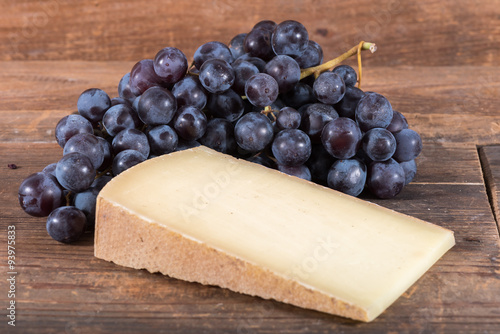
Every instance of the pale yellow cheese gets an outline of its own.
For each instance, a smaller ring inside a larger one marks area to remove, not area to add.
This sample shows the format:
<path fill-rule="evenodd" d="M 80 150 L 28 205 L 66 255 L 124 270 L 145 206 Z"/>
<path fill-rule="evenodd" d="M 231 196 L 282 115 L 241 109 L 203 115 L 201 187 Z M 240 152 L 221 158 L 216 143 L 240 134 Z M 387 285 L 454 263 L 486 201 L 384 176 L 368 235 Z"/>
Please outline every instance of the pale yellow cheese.
<path fill-rule="evenodd" d="M 425 273 L 455 242 L 451 231 L 285 174 L 219 153 L 204 146 L 148 160 L 122 173 L 105 186 L 98 198 L 95 243 L 95 256 L 126 266 L 157 271 L 177 278 L 225 287 L 240 292 L 286 302 L 302 307 L 314 309 L 369 322 L 381 313 Z"/>

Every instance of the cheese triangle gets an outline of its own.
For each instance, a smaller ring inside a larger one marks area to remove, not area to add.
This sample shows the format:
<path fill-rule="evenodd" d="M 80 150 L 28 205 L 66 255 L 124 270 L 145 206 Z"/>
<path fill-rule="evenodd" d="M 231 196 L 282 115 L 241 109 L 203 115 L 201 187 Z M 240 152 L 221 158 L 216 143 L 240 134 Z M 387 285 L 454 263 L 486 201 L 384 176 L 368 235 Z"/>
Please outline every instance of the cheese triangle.
<path fill-rule="evenodd" d="M 453 233 L 449 230 L 262 166 L 219 153 L 206 147 L 195 148 L 150 159 L 125 171 L 110 181 L 99 194 L 97 201 L 95 240 L 95 256 L 124 266 L 156 272 L 184 280 L 223 287 L 235 291 L 363 321 L 371 321 L 379 315 L 413 284 L 455 243 Z"/>

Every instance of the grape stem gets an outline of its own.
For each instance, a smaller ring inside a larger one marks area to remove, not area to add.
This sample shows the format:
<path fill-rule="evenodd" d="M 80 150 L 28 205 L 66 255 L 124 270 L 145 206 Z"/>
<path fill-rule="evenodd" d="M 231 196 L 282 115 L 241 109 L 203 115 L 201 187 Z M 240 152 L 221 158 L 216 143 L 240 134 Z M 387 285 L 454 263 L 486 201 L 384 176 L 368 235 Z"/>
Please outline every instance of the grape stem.
<path fill-rule="evenodd" d="M 300 78 L 301 80 L 308 76 L 312 75 L 316 78 L 322 73 L 333 68 L 340 63 L 352 56 L 357 55 L 358 61 L 358 69 L 359 73 L 358 84 L 358 89 L 361 84 L 362 71 L 361 60 L 361 50 L 370 50 L 372 54 L 376 51 L 377 47 L 375 43 L 361 41 L 360 43 L 349 50 L 343 54 L 327 62 L 314 67 L 307 68 L 302 70 Z"/>

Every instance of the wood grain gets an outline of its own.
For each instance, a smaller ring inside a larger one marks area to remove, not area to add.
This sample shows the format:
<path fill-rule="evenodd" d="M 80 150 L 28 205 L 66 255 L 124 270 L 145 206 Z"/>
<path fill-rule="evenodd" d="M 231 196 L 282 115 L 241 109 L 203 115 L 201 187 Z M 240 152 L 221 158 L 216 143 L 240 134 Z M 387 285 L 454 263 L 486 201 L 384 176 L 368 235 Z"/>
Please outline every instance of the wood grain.
<path fill-rule="evenodd" d="M 500 146 L 488 146 L 480 147 L 479 152 L 482 163 L 485 180 L 487 186 L 490 203 L 493 209 L 494 214 L 497 221 L 499 232 L 500 230 Z"/>
<path fill-rule="evenodd" d="M 348 0 L 330 1 L 326 0 L 232 1 L 225 0 L 203 1 L 180 1 L 170 0 L 158 2 L 97 0 L 82 2 L 66 0 L 48 0 L 42 1 L 20 0 L 6 4 L 7 9 L 1 12 L 0 60 L 122 60 L 137 61 L 143 58 L 153 58 L 157 51 L 166 46 L 179 47 L 190 59 L 199 45 L 212 40 L 228 43 L 237 33 L 248 32 L 258 20 L 269 19 L 279 22 L 289 19 L 298 20 L 306 26 L 312 39 L 321 44 L 327 57 L 335 57 L 363 40 L 370 40 L 380 45 L 376 57 L 367 57 L 367 63 L 390 66 L 395 65 L 497 65 L 499 47 L 497 42 L 500 38 L 500 7 L 496 1 L 452 0 L 429 0 L 408 2 L 399 0 Z"/>

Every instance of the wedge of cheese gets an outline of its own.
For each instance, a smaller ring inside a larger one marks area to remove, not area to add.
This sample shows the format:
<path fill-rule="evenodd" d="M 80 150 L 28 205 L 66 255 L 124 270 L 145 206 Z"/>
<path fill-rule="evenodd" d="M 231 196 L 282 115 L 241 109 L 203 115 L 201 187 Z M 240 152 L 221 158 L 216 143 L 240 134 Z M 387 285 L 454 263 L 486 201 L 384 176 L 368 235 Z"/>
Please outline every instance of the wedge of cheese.
<path fill-rule="evenodd" d="M 109 182 L 99 194 L 97 201 L 95 240 L 95 256 L 124 266 L 161 273 L 184 280 L 219 286 L 243 293 L 363 321 L 372 321 L 423 275 L 454 243 L 453 233 L 443 228 L 259 165 L 234 158 L 201 146 L 151 159 L 127 170 Z"/>

